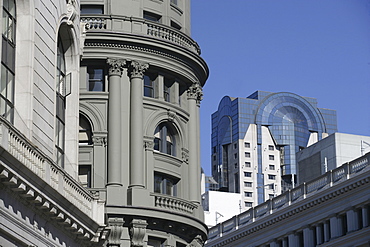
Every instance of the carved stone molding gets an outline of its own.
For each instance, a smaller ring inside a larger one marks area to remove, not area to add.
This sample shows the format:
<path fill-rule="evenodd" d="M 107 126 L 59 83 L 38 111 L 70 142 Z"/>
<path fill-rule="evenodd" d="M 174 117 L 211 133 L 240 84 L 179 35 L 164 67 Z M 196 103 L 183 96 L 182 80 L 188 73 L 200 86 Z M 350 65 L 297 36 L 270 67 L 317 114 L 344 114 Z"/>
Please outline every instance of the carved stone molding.
<path fill-rule="evenodd" d="M 146 70 L 149 68 L 149 65 L 150 64 L 137 61 L 131 61 L 130 65 L 128 67 L 128 73 L 130 78 L 140 78 L 142 79 Z"/>
<path fill-rule="evenodd" d="M 186 149 L 182 149 L 182 159 L 184 163 L 188 164 L 189 162 L 189 151 Z"/>
<path fill-rule="evenodd" d="M 107 59 L 107 63 L 109 66 L 109 74 L 110 76 L 115 75 L 121 76 L 125 65 L 126 65 L 126 61 L 125 59 L 109 58 Z"/>
<path fill-rule="evenodd" d="M 204 241 L 200 235 L 197 235 L 192 241 L 189 245 L 189 247 L 203 247 L 204 245 Z"/>
<path fill-rule="evenodd" d="M 123 230 L 123 224 L 125 223 L 123 218 L 109 218 L 108 221 L 108 225 L 110 229 L 110 233 L 108 239 L 108 246 L 121 246 L 121 237 Z"/>
<path fill-rule="evenodd" d="M 131 246 L 136 247 L 140 247 L 144 246 L 144 238 L 146 233 L 146 229 L 147 225 L 148 225 L 146 220 L 138 219 L 133 219 L 130 224 L 130 232 L 131 242 Z"/>
<path fill-rule="evenodd" d="M 145 140 L 144 143 L 144 147 L 146 151 L 148 151 L 153 150 L 154 146 L 154 142 L 153 141 Z"/>
<path fill-rule="evenodd" d="M 75 0 L 69 0 L 67 4 L 67 17 L 68 15 L 67 25 L 73 25 L 74 20 L 76 19 L 77 13 L 76 4 Z"/>
<path fill-rule="evenodd" d="M 200 102 L 203 98 L 203 94 L 201 85 L 198 83 L 193 83 L 192 86 L 190 86 L 187 93 L 188 97 L 188 99 L 195 99 L 199 105 Z"/>
<path fill-rule="evenodd" d="M 176 113 L 175 112 L 170 110 L 170 109 L 167 110 L 168 120 L 171 122 L 173 122 L 176 116 Z"/>
<path fill-rule="evenodd" d="M 106 146 L 107 142 L 107 138 L 105 137 L 98 136 L 94 136 L 92 137 L 93 141 L 93 145 L 96 146 Z"/>

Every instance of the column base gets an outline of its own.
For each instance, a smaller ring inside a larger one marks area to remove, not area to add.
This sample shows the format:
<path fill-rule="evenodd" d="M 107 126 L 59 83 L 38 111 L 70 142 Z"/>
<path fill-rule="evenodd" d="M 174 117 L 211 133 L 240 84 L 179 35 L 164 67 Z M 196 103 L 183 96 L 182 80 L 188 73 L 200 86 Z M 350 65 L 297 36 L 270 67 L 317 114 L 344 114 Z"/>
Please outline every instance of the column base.
<path fill-rule="evenodd" d="M 149 192 L 147 189 L 140 187 L 129 187 L 127 191 L 127 201 L 128 205 L 135 206 L 144 206 L 153 207 L 154 205 L 154 197 L 151 197 Z"/>
<path fill-rule="evenodd" d="M 107 188 L 107 193 L 106 197 L 107 199 L 106 204 L 109 205 L 119 206 L 123 206 L 127 205 L 126 199 L 127 197 L 127 193 L 126 189 L 122 186 L 118 185 L 108 185 Z"/>

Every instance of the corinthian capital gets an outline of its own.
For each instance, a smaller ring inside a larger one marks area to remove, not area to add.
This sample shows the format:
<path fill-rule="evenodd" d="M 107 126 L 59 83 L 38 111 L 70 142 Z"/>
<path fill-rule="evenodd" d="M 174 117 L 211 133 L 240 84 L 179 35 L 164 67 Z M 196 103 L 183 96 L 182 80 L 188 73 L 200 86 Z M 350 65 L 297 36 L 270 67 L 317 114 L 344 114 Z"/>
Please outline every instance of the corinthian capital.
<path fill-rule="evenodd" d="M 129 67 L 128 66 L 128 71 L 130 78 L 143 78 L 145 72 L 149 67 L 149 65 L 150 64 L 137 61 L 131 61 L 131 63 Z"/>
<path fill-rule="evenodd" d="M 188 99 L 195 99 L 199 104 L 202 99 L 203 99 L 203 94 L 201 85 L 198 83 L 193 83 L 192 86 L 190 86 L 187 93 L 188 97 Z"/>
<path fill-rule="evenodd" d="M 126 64 L 126 60 L 124 59 L 109 58 L 107 59 L 107 63 L 109 66 L 109 75 L 116 75 L 121 76 L 123 71 L 123 69 Z"/>

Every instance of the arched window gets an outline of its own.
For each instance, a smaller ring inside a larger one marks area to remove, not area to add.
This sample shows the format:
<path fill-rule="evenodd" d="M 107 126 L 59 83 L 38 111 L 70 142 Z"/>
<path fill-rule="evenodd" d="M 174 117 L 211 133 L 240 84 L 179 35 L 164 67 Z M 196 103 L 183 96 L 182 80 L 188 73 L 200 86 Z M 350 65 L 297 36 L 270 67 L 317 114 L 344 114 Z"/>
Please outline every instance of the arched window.
<path fill-rule="evenodd" d="M 174 131 L 172 130 L 170 125 L 166 123 L 162 123 L 155 129 L 154 138 L 154 150 L 174 156 L 176 148 L 175 147 L 175 142 Z"/>
<path fill-rule="evenodd" d="M 16 15 L 15 0 L 3 0 L 3 12 L 2 21 L 3 25 L 2 30 L 2 45 L 1 68 L 0 103 L 0 114 L 5 117 L 10 121 L 13 121 L 14 95 L 14 86 L 15 64 L 15 45 L 16 19 Z"/>
<path fill-rule="evenodd" d="M 91 127 L 89 122 L 84 116 L 80 114 L 79 119 L 79 144 L 82 145 L 91 145 L 92 143 L 92 134 Z"/>
<path fill-rule="evenodd" d="M 60 35 L 58 36 L 57 51 L 57 63 L 56 70 L 57 68 L 56 85 L 56 128 L 55 126 L 56 131 L 55 136 L 56 134 L 56 152 L 57 164 L 64 168 L 64 165 L 65 133 L 65 97 L 63 93 L 63 82 L 65 78 L 66 74 L 65 55 L 65 50 L 62 43 Z"/>

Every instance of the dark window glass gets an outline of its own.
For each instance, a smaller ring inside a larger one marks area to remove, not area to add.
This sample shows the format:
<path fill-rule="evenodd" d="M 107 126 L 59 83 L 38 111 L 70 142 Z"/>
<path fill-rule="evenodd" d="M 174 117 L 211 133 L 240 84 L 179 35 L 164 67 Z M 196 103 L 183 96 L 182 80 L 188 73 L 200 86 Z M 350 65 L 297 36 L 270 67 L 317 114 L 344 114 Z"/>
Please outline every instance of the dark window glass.
<path fill-rule="evenodd" d="M 171 26 L 172 27 L 178 30 L 181 30 L 181 26 L 175 22 L 172 21 L 170 22 Z"/>
<path fill-rule="evenodd" d="M 159 22 L 157 23 L 161 22 L 161 16 L 150 12 L 144 11 L 144 14 L 143 15 L 144 19 L 149 20 L 155 22 Z"/>
<path fill-rule="evenodd" d="M 150 76 L 146 75 L 144 75 L 144 96 L 149 97 L 154 97 L 154 82 Z"/>
<path fill-rule="evenodd" d="M 175 155 L 175 139 L 169 125 L 165 123 L 163 123 L 158 126 L 155 131 L 154 136 L 154 150 L 171 155 Z"/>
<path fill-rule="evenodd" d="M 100 67 L 93 66 L 89 66 L 87 67 L 88 79 L 88 90 L 91 91 L 96 91 L 101 92 L 105 91 L 105 72 L 104 68 Z"/>
<path fill-rule="evenodd" d="M 177 196 L 177 187 L 178 179 L 172 177 L 161 173 L 155 173 L 154 176 L 154 192 L 168 195 L 173 196 Z"/>
<path fill-rule="evenodd" d="M 104 13 L 104 9 L 102 5 L 84 5 L 82 3 L 80 8 L 81 14 L 102 14 Z"/>
<path fill-rule="evenodd" d="M 91 166 L 89 165 L 80 165 L 79 168 L 79 180 L 82 186 L 84 187 L 91 188 Z"/>
<path fill-rule="evenodd" d="M 88 145 L 92 144 L 92 135 L 90 123 L 88 121 L 84 116 L 80 115 L 79 118 L 79 143 L 82 144 L 88 144 Z"/>

